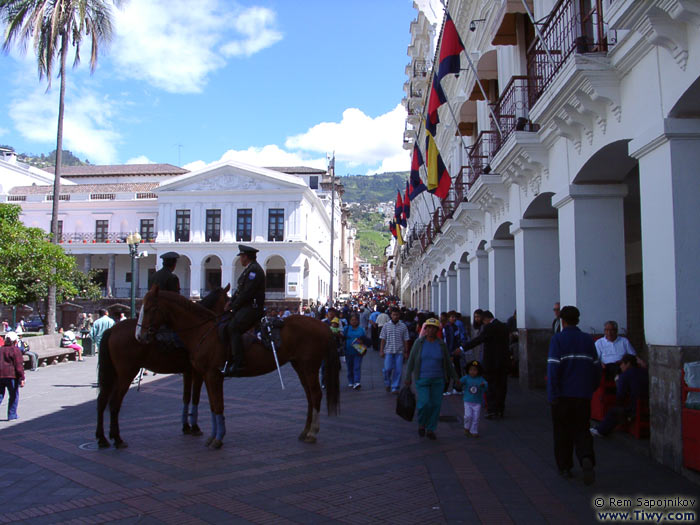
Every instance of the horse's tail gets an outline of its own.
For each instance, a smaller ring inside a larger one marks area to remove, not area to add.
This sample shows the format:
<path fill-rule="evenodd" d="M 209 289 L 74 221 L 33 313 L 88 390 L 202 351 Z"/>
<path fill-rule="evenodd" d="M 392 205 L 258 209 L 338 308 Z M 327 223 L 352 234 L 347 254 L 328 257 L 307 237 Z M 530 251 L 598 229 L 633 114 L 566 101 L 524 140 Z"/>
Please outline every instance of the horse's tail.
<path fill-rule="evenodd" d="M 337 343 L 334 336 L 329 333 L 327 348 L 327 353 L 325 367 L 326 378 L 325 378 L 327 411 L 329 415 L 338 415 L 340 411 L 340 359 L 337 348 Z"/>
<path fill-rule="evenodd" d="M 99 346 L 98 365 L 98 385 L 101 392 L 106 392 L 108 393 L 112 391 L 116 377 L 116 370 L 109 351 L 109 341 L 112 331 L 110 327 L 103 335 Z"/>

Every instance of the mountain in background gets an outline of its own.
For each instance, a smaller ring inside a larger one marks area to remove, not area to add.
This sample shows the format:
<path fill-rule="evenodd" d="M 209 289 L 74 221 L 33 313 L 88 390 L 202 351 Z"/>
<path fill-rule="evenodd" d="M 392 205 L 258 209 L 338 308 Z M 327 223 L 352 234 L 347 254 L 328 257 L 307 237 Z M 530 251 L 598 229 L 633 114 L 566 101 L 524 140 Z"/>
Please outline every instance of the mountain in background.
<path fill-rule="evenodd" d="M 373 175 L 348 175 L 339 178 L 345 189 L 343 197 L 343 202 L 350 203 L 355 202 L 367 204 L 377 204 L 381 202 L 393 201 L 396 198 L 397 190 L 401 191 L 403 195 L 410 172 L 407 171 L 403 172 L 390 172 Z"/>
<path fill-rule="evenodd" d="M 17 153 L 17 160 L 31 166 L 43 169 L 48 167 L 55 166 L 56 160 L 56 150 L 52 150 L 48 155 L 44 154 L 37 155 L 32 153 Z M 73 166 L 88 165 L 91 163 L 88 160 L 82 161 L 68 150 L 63 150 L 62 165 L 65 166 Z M 13 147 L 4 145 L 0 145 L 0 148 L 5 148 L 14 151 Z"/>

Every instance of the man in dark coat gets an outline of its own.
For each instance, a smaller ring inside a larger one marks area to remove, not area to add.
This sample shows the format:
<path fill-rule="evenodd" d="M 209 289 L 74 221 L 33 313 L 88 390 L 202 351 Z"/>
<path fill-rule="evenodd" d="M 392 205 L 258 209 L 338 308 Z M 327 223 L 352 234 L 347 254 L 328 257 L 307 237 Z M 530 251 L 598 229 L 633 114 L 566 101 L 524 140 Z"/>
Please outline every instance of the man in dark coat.
<path fill-rule="evenodd" d="M 179 278 L 173 273 L 176 266 L 179 254 L 175 252 L 168 252 L 161 255 L 163 262 L 162 268 L 156 272 L 149 278 L 148 286 L 149 290 L 153 285 L 157 284 L 160 290 L 164 290 L 179 293 L 180 291 L 180 287 Z"/>
<path fill-rule="evenodd" d="M 592 395 L 600 383 L 601 367 L 592 337 L 578 329 L 580 313 L 575 306 L 565 306 L 561 310 L 562 331 L 552 337 L 549 348 L 547 376 L 547 390 L 552 409 L 553 430 L 555 459 L 561 475 L 566 478 L 572 477 L 573 457 L 574 447 L 583 471 L 585 485 L 591 485 L 595 479 L 594 467 L 595 461 L 592 436 L 589 429 Z"/>
<path fill-rule="evenodd" d="M 242 334 L 253 326 L 263 316 L 265 296 L 265 274 L 262 267 L 258 263 L 256 259 L 258 250 L 244 245 L 239 245 L 239 257 L 244 269 L 238 280 L 238 287 L 231 300 L 229 308 L 232 314 L 232 318 L 227 327 L 227 331 L 230 339 L 230 353 L 222 371 L 225 377 L 233 377 L 242 367 L 243 350 Z"/>
<path fill-rule="evenodd" d="M 486 394 L 488 409 L 486 419 L 502 418 L 504 414 L 505 399 L 507 392 L 507 378 L 509 366 L 509 330 L 506 324 L 496 319 L 490 311 L 486 310 L 482 313 L 483 332 L 462 346 L 465 351 L 475 347 L 483 343 L 483 355 L 482 364 L 484 372 L 484 377 L 488 383 L 488 388 Z"/>

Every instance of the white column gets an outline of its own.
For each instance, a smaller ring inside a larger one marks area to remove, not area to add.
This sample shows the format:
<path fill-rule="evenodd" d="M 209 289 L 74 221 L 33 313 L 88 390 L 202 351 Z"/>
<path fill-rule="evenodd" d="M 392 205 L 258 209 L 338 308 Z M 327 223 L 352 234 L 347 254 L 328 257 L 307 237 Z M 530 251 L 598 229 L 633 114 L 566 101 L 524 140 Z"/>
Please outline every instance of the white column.
<path fill-rule="evenodd" d="M 457 270 L 450 270 L 447 274 L 447 304 L 446 311 L 457 311 L 458 305 L 458 293 L 457 274 Z"/>
<path fill-rule="evenodd" d="M 436 310 L 436 315 L 447 311 L 448 298 L 447 297 L 447 276 L 440 276 L 439 281 L 439 299 L 438 303 L 439 307 L 439 310 Z"/>
<path fill-rule="evenodd" d="M 107 292 L 109 297 L 113 297 L 115 289 L 116 277 L 116 254 L 110 254 L 108 260 L 108 287 Z"/>
<path fill-rule="evenodd" d="M 91 270 L 92 266 L 92 255 L 87 253 L 84 257 L 83 264 L 83 270 L 86 274 Z"/>
<path fill-rule="evenodd" d="M 514 242 L 510 240 L 499 240 L 495 239 L 488 243 L 486 249 L 488 255 L 489 273 L 489 308 L 496 318 L 505 321 L 512 315 L 515 308 L 515 271 Z"/>
<path fill-rule="evenodd" d="M 235 228 L 234 219 L 232 213 L 232 208 L 233 208 L 231 203 L 225 203 L 222 210 L 221 225 L 222 242 L 235 242 Z"/>
<path fill-rule="evenodd" d="M 470 255 L 468 259 L 470 272 L 470 297 L 471 309 L 474 310 L 479 308 L 488 310 L 489 300 L 488 258 L 486 251 L 481 250 L 477 250 L 474 254 Z"/>
<path fill-rule="evenodd" d="M 558 209 L 560 272 L 560 301 L 562 306 L 575 304 L 581 312 L 580 328 L 584 331 L 602 333 L 605 320 L 617 320 L 621 326 L 627 326 L 624 224 L 623 209 L 623 199 L 627 192 L 626 185 L 571 185 L 567 190 L 552 197 L 552 205 Z"/>
<path fill-rule="evenodd" d="M 552 311 L 553 304 L 559 300 L 559 251 L 557 221 L 553 219 L 522 219 L 511 226 L 511 232 L 514 236 L 515 252 L 515 280 L 517 319 L 519 328 L 538 329 L 550 328 L 554 315 Z"/>
<path fill-rule="evenodd" d="M 431 287 L 431 310 L 439 316 L 440 305 L 439 307 L 439 282 L 434 280 Z"/>
<path fill-rule="evenodd" d="M 470 285 L 470 266 L 466 263 L 459 263 L 457 266 L 457 311 L 464 315 L 471 316 L 472 312 L 471 306 Z"/>
<path fill-rule="evenodd" d="M 191 210 L 190 229 L 190 242 L 204 242 L 204 227 L 205 221 L 204 217 L 205 211 L 201 203 L 197 203 Z"/>
<path fill-rule="evenodd" d="M 191 297 L 200 297 L 200 289 L 203 288 L 202 277 L 202 269 L 201 264 L 192 262 L 190 268 L 190 293 Z"/>
<path fill-rule="evenodd" d="M 654 345 L 700 346 L 700 323 L 698 319 L 698 299 L 700 295 L 700 244 L 698 240 L 698 228 L 700 224 L 700 179 L 697 174 L 700 163 L 700 119 L 666 119 L 659 131 L 646 134 L 628 144 L 631 155 L 639 159 L 644 299 L 644 326 L 647 343 Z"/>

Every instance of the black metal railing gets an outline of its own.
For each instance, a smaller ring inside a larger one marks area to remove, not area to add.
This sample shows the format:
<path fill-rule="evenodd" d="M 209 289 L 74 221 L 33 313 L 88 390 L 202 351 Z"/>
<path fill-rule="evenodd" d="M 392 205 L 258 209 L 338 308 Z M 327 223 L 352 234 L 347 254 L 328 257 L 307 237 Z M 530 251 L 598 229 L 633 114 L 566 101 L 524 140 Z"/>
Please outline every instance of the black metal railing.
<path fill-rule="evenodd" d="M 530 84 L 529 88 L 530 108 L 538 100 L 562 66 L 573 53 L 607 52 L 607 41 L 604 28 L 602 0 L 559 0 L 541 29 L 542 39 L 538 38 L 531 45 L 527 54 L 528 75 Z"/>
<path fill-rule="evenodd" d="M 536 131 L 536 127 L 529 121 L 529 80 L 527 76 L 513 76 L 509 82 L 496 103 L 492 106 L 498 125 L 497 127 L 492 119 L 492 129 L 495 133 L 492 155 L 498 151 L 514 131 Z"/>
<path fill-rule="evenodd" d="M 126 244 L 126 239 L 130 234 L 132 232 L 110 232 L 103 234 L 97 234 L 93 232 L 86 233 L 75 232 L 71 233 L 64 233 L 59 236 L 59 243 L 74 244 L 110 243 L 122 243 Z M 141 243 L 154 242 L 156 241 L 155 235 L 153 238 L 142 238 Z"/>
<path fill-rule="evenodd" d="M 476 140 L 472 146 L 468 154 L 470 161 L 470 166 L 468 184 L 469 188 L 475 183 L 482 174 L 486 174 L 490 172 L 490 167 L 489 163 L 495 150 L 496 138 L 499 133 L 489 130 L 485 130 L 480 132 Z"/>

